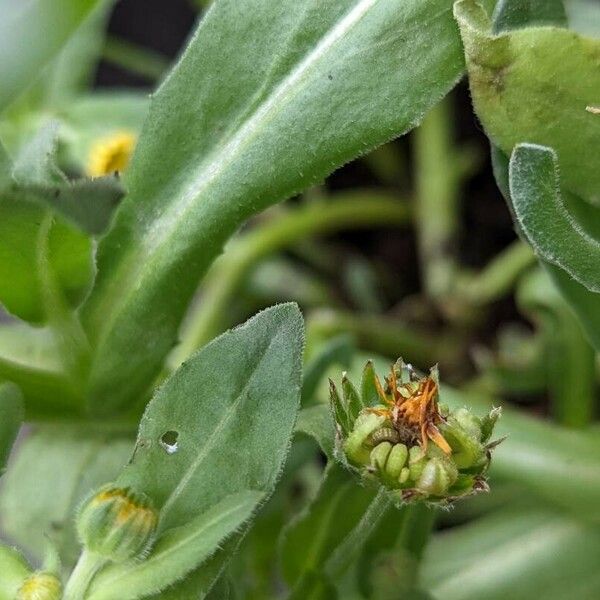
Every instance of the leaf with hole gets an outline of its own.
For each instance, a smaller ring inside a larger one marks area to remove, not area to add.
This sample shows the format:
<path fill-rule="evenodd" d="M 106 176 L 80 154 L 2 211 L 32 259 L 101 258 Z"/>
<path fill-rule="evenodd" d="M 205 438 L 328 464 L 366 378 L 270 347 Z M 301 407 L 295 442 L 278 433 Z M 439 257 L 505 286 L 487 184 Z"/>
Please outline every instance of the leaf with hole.
<path fill-rule="evenodd" d="M 302 318 L 295 304 L 284 304 L 263 311 L 242 326 L 224 334 L 203 348 L 179 369 L 158 391 L 148 407 L 140 425 L 137 444 L 131 461 L 117 481 L 148 494 L 161 510 L 160 531 L 185 525 L 231 494 L 252 490 L 271 494 L 287 454 L 299 403 L 303 333 Z"/>

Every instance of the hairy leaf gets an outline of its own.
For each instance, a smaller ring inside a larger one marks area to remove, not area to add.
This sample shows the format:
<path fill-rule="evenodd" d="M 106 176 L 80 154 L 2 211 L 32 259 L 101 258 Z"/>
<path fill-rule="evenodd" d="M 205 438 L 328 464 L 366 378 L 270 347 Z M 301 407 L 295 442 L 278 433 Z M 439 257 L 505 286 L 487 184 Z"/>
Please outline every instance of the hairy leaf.
<path fill-rule="evenodd" d="M 137 444 L 130 464 L 125 468 L 118 481 L 148 494 L 161 509 L 160 530 L 185 525 L 228 495 L 247 490 L 255 490 L 270 494 L 278 477 L 288 450 L 299 402 L 302 341 L 302 321 L 297 306 L 285 303 L 264 311 L 240 327 L 224 334 L 206 346 L 180 368 L 158 391 L 149 405 L 141 422 Z"/>
<path fill-rule="evenodd" d="M 414 127 L 428 109 L 455 84 L 463 65 L 456 28 L 451 19 L 451 0 L 220 0 L 208 12 L 179 63 L 156 93 L 126 179 L 129 192 L 111 232 L 100 245 L 98 283 L 84 311 L 85 323 L 98 352 L 91 373 L 91 395 L 100 404 L 111 398 L 123 405 L 142 390 L 174 343 L 179 324 L 200 277 L 231 235 L 247 217 L 317 182 L 343 163 Z"/>
<path fill-rule="evenodd" d="M 521 144 L 516 147 L 511 157 L 509 181 L 512 204 L 521 228 L 539 256 L 547 261 L 560 267 L 569 273 L 573 278 L 593 292 L 600 293 L 600 237 L 594 238 L 567 208 L 561 196 L 557 156 L 551 149 L 528 144 Z M 592 208 L 593 214 L 587 214 L 595 221 L 600 223 L 600 208 Z"/>

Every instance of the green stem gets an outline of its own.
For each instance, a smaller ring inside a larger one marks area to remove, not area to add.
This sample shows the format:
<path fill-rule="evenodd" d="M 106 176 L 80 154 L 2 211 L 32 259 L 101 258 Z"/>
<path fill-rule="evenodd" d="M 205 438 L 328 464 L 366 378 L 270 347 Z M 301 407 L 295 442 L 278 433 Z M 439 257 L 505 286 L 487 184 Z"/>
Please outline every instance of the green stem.
<path fill-rule="evenodd" d="M 520 241 L 515 241 L 500 253 L 478 274 L 463 274 L 458 279 L 455 292 L 461 302 L 465 301 L 470 305 L 480 306 L 488 304 L 502 297 L 510 292 L 518 278 L 522 275 L 524 271 L 535 263 L 535 255 L 529 246 Z"/>
<path fill-rule="evenodd" d="M 393 317 L 369 314 L 360 314 L 329 309 L 319 309 L 310 314 L 307 325 L 307 346 L 312 345 L 313 341 L 331 337 L 345 332 L 354 336 L 362 348 L 386 356 L 393 357 L 402 356 L 419 366 L 424 368 L 439 361 L 447 366 L 456 364 L 464 359 L 463 351 L 459 339 L 451 334 L 443 332 L 436 334 L 418 330 Z"/>
<path fill-rule="evenodd" d="M 226 314 L 231 301 L 251 269 L 263 258 L 308 237 L 334 232 L 346 228 L 365 228 L 377 225 L 395 227 L 406 223 L 409 216 L 408 205 L 392 195 L 376 191 L 366 191 L 340 194 L 324 202 L 312 202 L 297 209 L 288 211 L 260 226 L 231 245 L 209 273 L 202 289 L 201 299 L 186 321 L 181 343 L 173 354 L 171 364 L 176 367 L 196 349 L 209 341 L 226 327 Z"/>
<path fill-rule="evenodd" d="M 357 525 L 337 548 L 327 561 L 326 569 L 332 580 L 339 579 L 346 571 L 358 558 L 363 548 L 366 541 L 392 505 L 392 503 L 386 490 L 381 488 L 367 509 Z"/>
<path fill-rule="evenodd" d="M 106 41 L 103 51 L 103 58 L 108 61 L 134 74 L 151 81 L 154 81 L 161 78 L 168 68 L 169 62 L 165 57 L 158 53 L 121 39 L 113 37 L 109 37 Z"/>
<path fill-rule="evenodd" d="M 400 534 L 396 546 L 402 548 L 410 554 L 417 564 L 420 562 L 428 542 L 435 523 L 436 514 L 434 509 L 426 506 L 425 504 L 416 504 L 406 508 L 402 523 Z M 415 573 L 415 580 L 411 583 L 416 585 L 417 573 Z"/>
<path fill-rule="evenodd" d="M 82 381 L 90 351 L 86 335 L 77 316 L 68 304 L 57 282 L 51 265 L 49 245 L 49 235 L 54 223 L 54 216 L 49 210 L 45 215 L 41 224 L 37 240 L 37 267 L 39 279 L 47 320 L 56 340 L 56 344 L 60 354 L 65 375 L 69 378 L 74 388 Z"/>
<path fill-rule="evenodd" d="M 418 244 L 424 288 L 429 297 L 441 304 L 451 287 L 457 267 L 452 251 L 455 244 L 459 221 L 457 212 L 460 182 L 462 174 L 458 168 L 456 151 L 452 144 L 450 100 L 445 99 L 432 109 L 425 117 L 420 127 L 415 130 L 416 188 L 416 225 L 418 237 Z"/>
<path fill-rule="evenodd" d="M 93 578 L 96 574 L 104 565 L 106 560 L 84 549 L 68 581 L 64 591 L 63 600 L 83 600 Z"/>

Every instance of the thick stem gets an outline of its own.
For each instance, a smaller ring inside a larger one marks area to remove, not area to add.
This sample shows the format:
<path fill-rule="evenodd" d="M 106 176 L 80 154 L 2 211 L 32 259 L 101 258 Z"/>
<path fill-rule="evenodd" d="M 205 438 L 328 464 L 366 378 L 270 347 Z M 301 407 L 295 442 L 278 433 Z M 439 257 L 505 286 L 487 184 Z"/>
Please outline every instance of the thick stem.
<path fill-rule="evenodd" d="M 63 600 L 83 600 L 93 578 L 104 565 L 107 560 L 84 549 L 68 581 L 64 591 Z"/>
<path fill-rule="evenodd" d="M 341 194 L 325 202 L 316 202 L 307 204 L 298 209 L 290 211 L 258 227 L 232 245 L 209 273 L 202 290 L 201 300 L 186 321 L 181 343 L 173 354 L 171 364 L 176 367 L 195 350 L 221 332 L 227 325 L 225 318 L 230 302 L 252 268 L 263 258 L 308 237 L 329 233 L 346 228 L 360 228 L 374 226 L 398 226 L 406 223 L 409 216 L 408 205 L 389 194 L 373 191 L 367 191 L 351 194 Z"/>

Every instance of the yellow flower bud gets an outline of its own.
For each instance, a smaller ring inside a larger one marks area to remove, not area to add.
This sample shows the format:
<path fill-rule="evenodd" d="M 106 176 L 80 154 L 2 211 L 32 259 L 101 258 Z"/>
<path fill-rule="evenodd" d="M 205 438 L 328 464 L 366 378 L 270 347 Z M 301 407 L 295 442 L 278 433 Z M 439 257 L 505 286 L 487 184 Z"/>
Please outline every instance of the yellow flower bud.
<path fill-rule="evenodd" d="M 55 574 L 43 571 L 31 574 L 22 584 L 17 592 L 16 600 L 59 600 L 62 596 L 62 585 L 60 580 Z"/>
<path fill-rule="evenodd" d="M 95 177 L 114 174 L 116 172 L 123 172 L 128 165 L 133 152 L 136 140 L 135 136 L 131 132 L 121 131 L 99 140 L 91 148 L 87 170 L 88 175 Z"/>
<path fill-rule="evenodd" d="M 115 562 L 120 562 L 138 557 L 147 550 L 152 541 L 158 521 L 158 513 L 153 506 L 151 500 L 144 494 L 135 492 L 128 488 L 120 488 L 110 484 L 103 487 L 83 504 L 78 517 L 77 528 L 82 544 L 90 551 Z"/>

